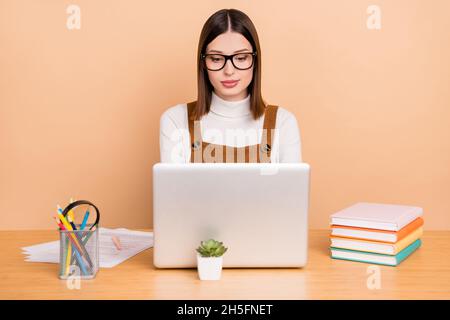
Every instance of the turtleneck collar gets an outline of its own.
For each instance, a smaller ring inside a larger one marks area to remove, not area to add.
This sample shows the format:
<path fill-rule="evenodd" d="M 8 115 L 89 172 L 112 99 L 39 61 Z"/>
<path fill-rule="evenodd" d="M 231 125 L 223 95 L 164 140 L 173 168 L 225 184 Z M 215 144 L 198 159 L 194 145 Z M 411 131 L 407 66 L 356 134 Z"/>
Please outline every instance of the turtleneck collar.
<path fill-rule="evenodd" d="M 246 98 L 242 100 L 236 101 L 228 101 L 223 99 L 218 96 L 212 90 L 212 96 L 211 100 L 210 111 L 219 115 L 232 118 L 242 117 L 246 116 L 251 113 L 250 106 L 250 94 L 248 94 Z"/>

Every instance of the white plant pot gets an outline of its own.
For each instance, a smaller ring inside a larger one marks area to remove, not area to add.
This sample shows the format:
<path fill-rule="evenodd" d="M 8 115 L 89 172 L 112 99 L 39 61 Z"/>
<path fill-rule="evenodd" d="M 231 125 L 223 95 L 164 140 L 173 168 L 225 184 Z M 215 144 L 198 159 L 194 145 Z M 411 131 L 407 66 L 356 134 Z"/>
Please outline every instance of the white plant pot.
<path fill-rule="evenodd" d="M 221 276 L 222 267 L 223 261 L 223 257 L 203 257 L 199 254 L 197 254 L 197 267 L 200 280 L 220 280 Z"/>

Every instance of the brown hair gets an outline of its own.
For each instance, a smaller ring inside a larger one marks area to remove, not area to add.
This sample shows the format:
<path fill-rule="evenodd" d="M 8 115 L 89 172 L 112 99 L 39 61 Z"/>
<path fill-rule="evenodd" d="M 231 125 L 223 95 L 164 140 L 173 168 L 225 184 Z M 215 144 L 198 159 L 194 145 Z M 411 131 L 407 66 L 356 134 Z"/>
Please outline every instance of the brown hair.
<path fill-rule="evenodd" d="M 253 75 L 252 80 L 247 89 L 250 94 L 250 107 L 252 115 L 255 120 L 264 114 L 266 105 L 261 94 L 261 53 L 259 41 L 256 29 L 249 17 L 241 11 L 234 9 L 223 9 L 218 11 L 208 18 L 203 27 L 201 33 L 198 46 L 197 63 L 197 72 L 198 87 L 197 102 L 192 114 L 193 120 L 200 120 L 202 116 L 209 112 L 213 88 L 211 84 L 205 67 L 201 55 L 205 53 L 207 45 L 215 39 L 219 35 L 228 31 L 229 27 L 234 32 L 240 33 L 249 41 L 252 46 L 253 51 L 258 53 L 254 56 Z"/>

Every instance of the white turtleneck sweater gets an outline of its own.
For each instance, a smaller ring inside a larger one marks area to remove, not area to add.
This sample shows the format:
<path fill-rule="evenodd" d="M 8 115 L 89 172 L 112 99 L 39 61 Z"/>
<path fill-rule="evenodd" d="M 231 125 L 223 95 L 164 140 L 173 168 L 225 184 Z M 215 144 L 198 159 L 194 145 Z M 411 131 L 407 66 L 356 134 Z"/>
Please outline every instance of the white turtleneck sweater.
<path fill-rule="evenodd" d="M 257 120 L 253 119 L 250 108 L 250 95 L 239 101 L 226 101 L 212 92 L 210 112 L 202 117 L 200 124 L 202 138 L 205 142 L 236 147 L 241 147 L 260 143 L 261 139 L 264 120 L 264 115 Z M 187 103 L 171 106 L 163 113 L 160 119 L 160 152 L 161 162 L 189 163 L 191 155 L 190 140 L 187 115 Z M 300 134 L 296 118 L 292 113 L 279 106 L 277 113 L 275 130 L 273 138 L 271 157 L 271 162 L 275 163 L 279 162 L 290 163 L 302 162 Z"/>

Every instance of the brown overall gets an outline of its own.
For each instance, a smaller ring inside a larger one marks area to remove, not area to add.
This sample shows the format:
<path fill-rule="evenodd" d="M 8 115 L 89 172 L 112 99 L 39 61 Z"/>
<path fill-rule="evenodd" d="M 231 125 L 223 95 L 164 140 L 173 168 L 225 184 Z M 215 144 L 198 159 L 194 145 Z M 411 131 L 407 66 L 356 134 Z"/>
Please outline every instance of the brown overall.
<path fill-rule="evenodd" d="M 190 163 L 223 162 L 246 162 L 270 163 L 272 146 L 273 130 L 275 130 L 276 121 L 276 117 L 278 106 L 269 105 L 265 108 L 263 131 L 260 144 L 244 146 L 245 147 L 234 147 L 225 145 L 221 145 L 204 142 L 201 136 L 200 121 L 194 121 L 191 116 L 196 104 L 196 100 L 187 104 L 188 114 L 188 119 L 190 138 L 191 156 Z"/>

